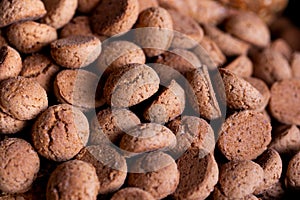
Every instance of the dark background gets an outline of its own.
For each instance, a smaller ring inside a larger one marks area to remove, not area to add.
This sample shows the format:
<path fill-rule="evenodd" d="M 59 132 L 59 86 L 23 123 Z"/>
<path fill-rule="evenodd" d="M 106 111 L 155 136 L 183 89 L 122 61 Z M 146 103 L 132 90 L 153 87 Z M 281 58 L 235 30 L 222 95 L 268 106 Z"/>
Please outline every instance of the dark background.
<path fill-rule="evenodd" d="M 286 10 L 285 9 L 284 15 L 291 19 L 295 25 L 298 25 L 296 26 L 300 27 L 300 0 L 289 0 L 289 3 Z"/>

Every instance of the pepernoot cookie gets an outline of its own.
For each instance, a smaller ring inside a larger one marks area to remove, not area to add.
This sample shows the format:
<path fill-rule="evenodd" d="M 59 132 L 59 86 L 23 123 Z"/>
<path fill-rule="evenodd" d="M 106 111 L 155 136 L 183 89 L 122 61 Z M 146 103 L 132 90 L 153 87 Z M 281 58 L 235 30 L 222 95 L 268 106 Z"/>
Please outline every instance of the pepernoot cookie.
<path fill-rule="evenodd" d="M 148 8 L 153 7 L 157 7 L 159 6 L 158 1 L 159 0 L 150 0 L 146 1 L 142 0 L 138 0 L 139 6 L 139 12 L 140 12 Z"/>
<path fill-rule="evenodd" d="M 299 190 L 300 186 L 300 173 L 299 175 L 300 167 L 300 152 L 297 153 L 297 154 L 293 156 L 291 160 L 289 162 L 287 170 L 285 179 L 285 183 L 286 187 L 293 189 Z"/>
<path fill-rule="evenodd" d="M 33 53 L 38 51 L 49 44 L 57 39 L 57 34 L 56 30 L 52 27 L 45 24 L 38 23 L 33 21 L 24 21 L 26 22 L 22 22 L 16 23 L 8 27 L 7 34 L 7 38 L 10 43 L 18 50 L 23 53 Z"/>
<path fill-rule="evenodd" d="M 289 44 L 284 40 L 284 39 L 280 38 L 275 40 L 270 44 L 270 48 L 278 52 L 282 55 L 288 60 L 290 60 L 292 56 L 293 51 Z"/>
<path fill-rule="evenodd" d="M 178 186 L 176 190 L 173 195 L 177 199 L 184 199 L 188 200 L 197 199 L 203 199 L 207 198 L 214 188 L 218 181 L 218 177 L 219 173 L 217 162 L 216 162 L 212 153 L 207 154 L 207 152 L 201 149 L 197 148 L 190 148 L 178 159 L 177 163 L 178 169 L 180 173 L 180 181 Z"/>
<path fill-rule="evenodd" d="M 24 129 L 28 122 L 20 120 L 16 119 L 5 113 L 1 111 L 0 112 L 0 134 L 13 134 L 19 132 Z"/>
<path fill-rule="evenodd" d="M 257 164 L 251 161 L 231 161 L 221 166 L 220 170 L 219 179 L 219 188 L 222 193 L 226 196 L 230 198 L 242 198 L 253 193 L 256 188 L 260 185 L 263 180 L 264 172 L 262 168 Z"/>
<path fill-rule="evenodd" d="M 138 199 L 147 200 L 155 200 L 151 194 L 150 193 L 143 190 L 139 188 L 133 187 L 128 187 L 124 188 L 115 193 L 112 197 L 111 200 L 134 200 Z"/>
<path fill-rule="evenodd" d="M 101 42 L 97 37 L 93 36 L 86 36 L 74 35 L 69 37 L 57 40 L 51 43 L 51 55 L 55 62 L 60 65 L 67 68 L 79 68 L 84 67 L 90 64 L 97 59 L 100 54 L 101 50 Z"/>
<path fill-rule="evenodd" d="M 219 136 L 217 144 L 220 151 L 224 154 L 227 159 L 232 160 L 249 160 L 254 159 L 266 150 L 267 146 L 271 140 L 271 125 L 268 119 L 262 114 L 255 111 L 242 111 L 234 114 L 227 118 L 223 124 Z"/>
<path fill-rule="evenodd" d="M 79 110 L 71 105 L 65 104 L 61 104 L 50 107 L 39 116 L 36 120 L 33 126 L 31 135 L 34 147 L 38 152 L 39 154 L 48 159 L 56 161 L 64 161 L 69 160 L 72 158 L 87 144 L 89 135 L 89 125 L 87 119 L 83 113 Z"/>
<path fill-rule="evenodd" d="M 78 0 L 43 0 L 44 3 L 47 11 L 47 14 L 43 17 L 41 21 L 46 24 L 55 28 L 56 29 L 58 29 L 62 27 L 70 21 L 74 15 L 78 4 Z"/>
<path fill-rule="evenodd" d="M 144 190 L 148 192 L 156 199 L 162 199 L 175 192 L 179 182 L 179 172 L 176 164 L 174 160 L 168 155 L 162 152 L 158 151 L 159 152 L 152 152 L 145 155 L 140 158 L 136 159 L 134 164 L 131 169 L 132 173 L 128 173 L 128 186 L 133 187 L 137 187 Z"/>
<path fill-rule="evenodd" d="M 285 193 L 284 187 L 282 183 L 278 181 L 278 182 L 272 185 L 271 187 L 264 191 L 259 195 L 256 195 L 262 200 L 280 200 L 284 199 L 285 195 L 286 191 Z"/>
<path fill-rule="evenodd" d="M 84 13 L 90 13 L 97 5 L 101 0 L 78 0 L 78 6 L 77 8 L 79 12 Z"/>
<path fill-rule="evenodd" d="M 40 0 L 21 0 L 23 1 L 18 0 L 14 0 L 8 1 L 4 0 L 0 2 L 0 16 L 1 20 L 0 24 L 0 28 L 22 20 L 32 20 L 37 19 L 45 15 L 46 13 L 45 7 L 42 1 Z"/>
<path fill-rule="evenodd" d="M 300 107 L 298 106 L 300 102 L 299 100 L 300 96 L 298 95 L 300 90 L 300 80 L 296 79 L 292 79 L 288 80 L 284 80 L 279 82 L 274 83 L 271 88 L 271 96 L 269 104 L 270 114 L 280 122 L 286 124 L 291 124 L 300 125 L 300 118 L 299 111 Z"/>
<path fill-rule="evenodd" d="M 91 30 L 89 18 L 86 16 L 78 16 L 76 17 L 75 17 L 67 24 L 63 27 L 60 33 L 60 37 L 63 38 L 74 35 L 92 35 L 92 30 Z"/>
<path fill-rule="evenodd" d="M 100 185 L 98 193 L 100 194 L 104 194 L 113 192 L 119 189 L 123 185 L 127 175 L 127 166 L 125 158 L 120 155 L 115 149 L 116 148 L 106 144 L 100 145 L 95 145 L 84 147 L 79 153 L 76 157 L 76 159 L 81 160 L 87 162 L 91 164 L 95 167 L 98 178 Z"/>
<path fill-rule="evenodd" d="M 29 190 L 34 180 L 35 179 L 40 168 L 40 161 L 38 155 L 29 143 L 22 139 L 14 138 L 10 138 L 4 140 L 0 142 L 0 177 L 1 175 L 0 184 L 0 190 L 4 192 L 11 193 L 18 193 L 25 192 Z"/>
<path fill-rule="evenodd" d="M 234 59 L 234 60 L 224 67 L 226 69 L 241 77 L 249 77 L 252 75 L 253 71 L 253 64 L 251 60 L 246 56 L 244 55 L 242 55 L 238 57 Z"/>
<path fill-rule="evenodd" d="M 226 196 L 222 193 L 218 187 L 215 187 L 213 192 L 211 196 L 212 196 L 212 200 L 261 200 L 254 195 L 252 194 L 246 196 L 242 198 L 231 198 Z"/>
<path fill-rule="evenodd" d="M 22 60 L 20 54 L 14 49 L 8 46 L 4 46 L 0 47 L 0 81 L 4 80 L 5 79 L 18 76 L 21 71 L 22 67 Z"/>
<path fill-rule="evenodd" d="M 106 102 L 113 107 L 121 108 L 122 107 L 129 107 L 137 104 L 143 101 L 148 98 L 154 94 L 158 91 L 159 87 L 160 80 L 156 72 L 150 67 L 146 65 L 134 63 L 135 64 L 129 64 L 124 66 L 118 70 L 113 71 L 109 76 L 105 84 L 104 89 L 104 97 L 106 98 Z"/>
<path fill-rule="evenodd" d="M 300 52 L 294 52 L 293 54 L 290 63 L 291 61 L 292 76 L 295 78 L 299 79 L 300 77 Z"/>
<path fill-rule="evenodd" d="M 112 36 L 126 32 L 130 30 L 136 21 L 138 17 L 139 11 L 139 5 L 137 0 L 104 0 L 99 3 L 95 9 L 91 17 L 91 22 L 94 32 L 100 35 Z"/>
<path fill-rule="evenodd" d="M 19 120 L 30 120 L 34 118 L 41 112 L 45 110 L 48 106 L 48 100 L 46 92 L 40 85 L 38 82 L 19 76 L 14 78 L 7 79 L 1 82 L 0 87 L 0 107 L 2 111 L 6 113 Z"/>
<path fill-rule="evenodd" d="M 46 195 L 48 200 L 52 200 L 59 199 L 64 200 L 71 199 L 75 199 L 96 200 L 99 188 L 99 181 L 96 172 L 95 168 L 90 164 L 83 161 L 77 160 L 73 160 L 61 164 L 52 172 L 48 182 Z"/>

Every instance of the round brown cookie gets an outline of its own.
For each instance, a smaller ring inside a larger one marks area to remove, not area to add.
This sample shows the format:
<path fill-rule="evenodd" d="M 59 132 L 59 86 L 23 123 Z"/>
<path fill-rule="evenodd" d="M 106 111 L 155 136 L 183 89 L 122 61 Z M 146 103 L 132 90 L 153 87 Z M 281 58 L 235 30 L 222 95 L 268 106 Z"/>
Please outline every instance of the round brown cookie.
<path fill-rule="evenodd" d="M 61 164 L 52 172 L 48 182 L 47 189 L 47 200 L 52 200 L 56 199 L 65 200 L 75 199 L 96 200 L 99 188 L 99 183 L 95 168 L 90 164 L 83 161 L 77 160 L 73 160 Z"/>
<path fill-rule="evenodd" d="M 57 75 L 54 82 L 54 93 L 59 102 L 63 103 L 67 103 L 72 105 L 84 111 L 96 108 L 103 105 L 105 103 L 102 99 L 97 97 L 97 91 L 98 83 L 99 79 L 96 74 L 85 70 L 61 70 Z"/>
<path fill-rule="evenodd" d="M 146 65 L 134 63 L 135 64 L 129 64 L 124 66 L 118 70 L 113 71 L 109 76 L 106 82 L 103 90 L 104 94 L 103 96 L 106 98 L 106 102 L 113 107 L 129 107 L 137 104 L 143 101 L 151 96 L 157 92 L 159 88 L 160 81 L 158 76 L 156 72 L 150 67 Z"/>
<path fill-rule="evenodd" d="M 261 94 L 259 90 L 255 88 L 252 84 L 243 79 L 244 78 L 239 77 L 232 72 L 228 70 L 224 69 L 219 69 L 219 71 L 223 80 L 226 97 L 227 106 L 230 108 L 238 110 L 252 110 L 261 109 L 265 104 L 264 100 L 265 100 L 263 95 Z"/>
<path fill-rule="evenodd" d="M 285 191 L 283 188 L 283 186 L 281 182 L 276 182 L 278 183 L 273 184 L 270 188 L 266 190 L 262 193 L 259 196 L 258 194 L 259 199 L 264 200 L 280 200 L 284 199 Z"/>
<path fill-rule="evenodd" d="M 14 24 L 8 27 L 7 34 L 7 38 L 10 43 L 18 50 L 23 53 L 32 53 L 40 51 L 41 49 L 57 39 L 57 33 L 55 29 L 50 26 L 32 21 L 24 21 L 26 22 L 22 22 Z"/>
<path fill-rule="evenodd" d="M 212 196 L 212 200 L 259 200 L 259 198 L 258 198 L 252 194 L 246 196 L 242 198 L 230 198 L 226 196 L 222 193 L 218 187 L 215 187 L 212 195 L 210 196 Z"/>
<path fill-rule="evenodd" d="M 199 24 L 192 18 L 172 9 L 167 9 L 171 17 L 173 22 L 174 36 L 171 46 L 174 48 L 180 48 L 189 49 L 195 47 L 203 38 L 204 34 L 203 30 Z"/>
<path fill-rule="evenodd" d="M 219 188 L 222 193 L 226 196 L 230 198 L 242 198 L 253 193 L 256 188 L 260 185 L 263 180 L 264 172 L 262 168 L 257 164 L 251 161 L 245 161 L 231 161 L 221 166 L 220 170 L 219 179 Z"/>
<path fill-rule="evenodd" d="M 141 189 L 133 187 L 128 187 L 124 188 L 115 193 L 112 197 L 111 200 L 134 200 L 138 199 L 145 200 L 155 200 L 151 194 Z M 144 3 L 144 0 L 143 1 Z"/>
<path fill-rule="evenodd" d="M 266 47 L 270 42 L 270 32 L 267 26 L 256 14 L 249 12 L 240 12 L 236 14 L 229 17 L 225 23 L 225 27 L 226 31 L 235 36 L 258 47 Z"/>
<path fill-rule="evenodd" d="M 166 127 L 162 125 L 153 123 L 143 123 L 145 124 L 140 124 L 133 128 L 127 131 L 127 134 L 124 135 L 121 140 L 120 144 L 120 148 L 128 152 L 129 152 L 127 156 L 131 156 L 131 152 L 133 155 L 137 154 L 156 150 L 163 149 L 169 149 L 173 148 L 176 144 L 176 138 L 172 131 L 170 130 Z"/>
<path fill-rule="evenodd" d="M 182 116 L 184 117 L 179 117 L 171 121 L 167 126 L 176 136 L 177 142 L 175 147 L 171 149 L 172 156 L 176 158 L 180 156 L 189 148 L 197 148 L 202 149 L 208 153 L 213 152 L 215 145 L 215 139 L 214 132 L 210 125 L 203 119 L 193 116 Z"/>
<path fill-rule="evenodd" d="M 111 142 L 115 144 L 119 144 L 120 141 L 124 134 L 130 129 L 140 124 L 140 120 L 134 113 L 127 109 L 116 109 L 106 108 L 108 109 L 101 110 L 96 114 L 98 115 L 94 117 L 91 123 L 91 130 L 93 130 L 93 132 L 91 132 L 90 141 L 93 144 L 101 144 L 103 141 L 100 134 L 104 134 Z"/>
<path fill-rule="evenodd" d="M 139 11 L 138 0 L 104 0 L 99 3 L 95 9 L 91 17 L 91 24 L 94 32 L 100 35 L 112 36 L 126 32 L 130 30 L 136 21 L 138 17 Z"/>
<path fill-rule="evenodd" d="M 228 160 L 249 160 L 254 159 L 266 150 L 267 146 L 271 140 L 271 125 L 268 119 L 262 114 L 255 111 L 242 111 L 234 114 L 227 118 L 222 126 L 217 143 L 218 147 Z"/>
<path fill-rule="evenodd" d="M 174 119 L 178 116 L 182 114 L 185 108 L 185 93 L 183 88 L 174 80 L 171 81 L 171 82 L 162 93 L 158 95 L 154 101 L 147 107 L 144 113 L 144 118 L 148 121 L 161 124 L 165 123 Z"/>
<path fill-rule="evenodd" d="M 146 9 L 140 13 L 137 21 L 134 27 L 138 29 L 134 31 L 134 36 L 136 43 L 140 45 L 143 49 L 145 53 L 148 57 L 153 57 L 158 55 L 162 53 L 169 48 L 172 42 L 173 38 L 173 22 L 171 17 L 167 10 L 163 8 L 159 7 L 151 7 Z"/>
<path fill-rule="evenodd" d="M 297 153 L 297 154 L 293 156 L 293 157 L 289 162 L 288 167 L 286 172 L 285 183 L 286 187 L 293 189 L 299 190 L 300 186 L 300 173 L 299 175 L 300 167 L 300 152 Z"/>
<path fill-rule="evenodd" d="M 86 16 L 78 16 L 76 17 L 75 17 L 67 24 L 63 27 L 60 33 L 60 37 L 63 38 L 74 35 L 92 35 L 92 31 L 90 25 L 89 18 Z"/>
<path fill-rule="evenodd" d="M 75 156 L 79 152 L 83 146 L 87 144 L 89 135 L 89 128 L 88 121 L 84 114 L 78 109 L 67 104 L 58 104 L 60 105 L 51 106 L 38 117 L 33 126 L 31 135 L 32 137 L 33 144 L 38 153 L 44 157 L 51 160 L 58 161 L 64 161 L 69 160 Z"/>
<path fill-rule="evenodd" d="M 65 25 L 71 20 L 75 13 L 78 4 L 78 0 L 43 0 L 44 3 L 47 11 L 47 14 L 43 17 L 41 21 L 44 23 L 57 29 L 61 28 Z"/>
<path fill-rule="evenodd" d="M 34 150 L 30 144 L 24 140 L 16 138 L 10 138 L 4 140 L 0 142 L 0 178 L 1 176 L 0 183 L 0 189 L 2 192 L 13 193 L 19 193 L 27 191 L 31 186 L 39 170 L 40 166 L 40 161 L 38 155 Z"/>
<path fill-rule="evenodd" d="M 109 74 L 116 69 L 130 63 L 137 63 L 144 64 L 146 59 L 143 51 L 140 47 L 133 43 L 128 41 L 122 40 L 117 40 L 119 41 L 115 41 L 109 42 L 104 44 L 102 51 L 97 61 L 97 65 L 101 72 L 107 71 L 104 73 Z"/>
<path fill-rule="evenodd" d="M 54 64 L 52 60 L 48 57 L 42 54 L 34 54 L 29 56 L 24 59 L 23 64 L 22 70 L 20 74 L 22 76 L 36 81 L 46 90 L 48 94 L 52 92 L 53 90 L 53 83 L 55 75 L 57 74 L 60 69 L 56 64 Z"/>
<path fill-rule="evenodd" d="M 247 54 L 248 51 L 250 47 L 251 46 L 247 43 L 238 39 L 239 38 L 235 38 L 231 35 L 222 31 L 216 27 L 215 26 L 206 24 L 206 25 L 203 26 L 205 31 L 206 35 L 214 41 L 225 55 L 228 56 L 232 56 L 243 55 Z"/>
<path fill-rule="evenodd" d="M 71 36 L 57 40 L 51 43 L 51 54 L 56 63 L 64 67 L 69 68 L 79 68 L 84 67 L 90 64 L 95 61 L 100 54 L 101 50 L 101 42 L 97 37 L 93 36 L 87 36 L 75 35 Z"/>
<path fill-rule="evenodd" d="M 148 1 L 142 0 L 138 0 L 139 6 L 139 12 L 141 12 L 146 9 L 152 7 L 157 7 L 159 6 L 158 1 L 159 0 L 146 0 Z"/>
<path fill-rule="evenodd" d="M 207 198 L 214 188 L 218 181 L 218 177 L 219 173 L 217 162 L 216 162 L 212 153 L 207 154 L 207 152 L 197 148 L 191 148 L 180 157 L 177 162 L 178 169 L 180 173 L 180 181 L 178 186 L 174 194 L 175 199 L 184 199 L 188 200 L 197 199 L 203 199 Z"/>
<path fill-rule="evenodd" d="M 5 79 L 18 76 L 21 71 L 22 67 L 22 60 L 19 53 L 14 49 L 8 46 L 4 46 L 0 47 L 0 81 L 4 80 Z"/>
<path fill-rule="evenodd" d="M 278 127 L 273 131 L 273 135 L 272 140 L 269 146 L 269 147 L 274 149 L 278 152 L 283 155 L 293 155 L 300 151 L 300 131 L 296 125 L 283 125 Z"/>
<path fill-rule="evenodd" d="M 271 187 L 278 182 L 282 172 L 282 162 L 281 158 L 279 154 L 276 150 L 272 149 L 268 149 L 254 161 L 262 167 L 264 171 L 264 175 L 263 182 L 255 189 L 254 194 L 260 194 Z"/>
<path fill-rule="evenodd" d="M 299 79 L 300 77 L 300 52 L 297 51 L 293 53 L 292 57 L 290 63 L 291 61 L 292 77 Z"/>
<path fill-rule="evenodd" d="M 132 169 L 130 170 L 133 172 L 128 174 L 128 187 L 137 187 L 144 190 L 148 192 L 156 199 L 162 199 L 173 193 L 176 189 L 179 183 L 179 172 L 176 164 L 174 160 L 168 155 L 160 151 L 156 152 L 152 152 L 147 154 L 140 158 L 136 159 Z"/>
<path fill-rule="evenodd" d="M 77 8 L 79 12 L 83 13 L 87 13 L 87 14 L 91 12 L 97 5 L 101 0 L 78 0 L 78 6 Z"/>
<path fill-rule="evenodd" d="M 286 124 L 293 124 L 300 125 L 300 114 L 299 116 L 300 108 L 299 104 L 300 102 L 300 96 L 298 95 L 300 91 L 300 80 L 295 79 L 291 79 L 289 80 L 285 80 L 278 82 L 274 83 L 271 88 L 271 96 L 269 104 L 270 114 L 280 122 Z"/>
<path fill-rule="evenodd" d="M 191 10 L 190 6 L 190 2 L 194 2 L 193 1 L 179 0 L 158 0 L 159 6 L 164 8 L 167 9 L 173 9 L 187 16 L 190 16 L 193 10 Z"/>
<path fill-rule="evenodd" d="M 282 55 L 288 60 L 290 60 L 292 56 L 293 51 L 289 44 L 283 39 L 280 38 L 275 40 L 271 43 L 270 48 L 278 52 Z"/>
<path fill-rule="evenodd" d="M 187 95 L 191 104 L 196 112 L 199 113 L 201 117 L 211 120 L 220 117 L 221 113 L 219 105 L 215 95 L 214 89 L 213 89 L 208 70 L 206 66 L 202 66 L 202 67 L 189 72 L 186 75 L 189 84 L 187 90 Z"/>
<path fill-rule="evenodd" d="M 21 0 L 23 1 L 17 0 L 13 0 L 7 1 L 9 0 L 4 0 L 0 2 L 0 18 L 1 20 L 0 24 L 0 28 L 22 20 L 32 20 L 37 19 L 45 15 L 46 11 L 43 2 L 40 0 Z"/>
<path fill-rule="evenodd" d="M 5 113 L 0 111 L 0 134 L 13 134 L 19 132 L 24 129 L 27 124 L 27 122 L 26 121 L 18 120 Z"/>
<path fill-rule="evenodd" d="M 90 163 L 95 167 L 98 178 L 100 185 L 98 193 L 100 194 L 104 194 L 113 192 L 119 189 L 123 185 L 127 175 L 127 166 L 125 158 L 120 155 L 112 146 L 105 144 L 101 144 L 103 145 L 98 145 L 88 146 L 82 149 L 76 157 L 78 159 Z"/>
<path fill-rule="evenodd" d="M 37 115 L 48 107 L 48 101 L 46 91 L 35 81 L 19 76 L 19 77 L 7 79 L 1 82 L 0 87 L 0 107 L 2 111 L 8 114 L 14 118 L 20 120 L 29 120 L 34 119 Z"/>
<path fill-rule="evenodd" d="M 236 58 L 230 63 L 224 67 L 226 69 L 241 77 L 250 77 L 252 75 L 253 71 L 253 65 L 252 61 L 246 56 L 242 55 Z"/>
<path fill-rule="evenodd" d="M 262 96 L 261 106 L 256 109 L 257 111 L 261 111 L 265 110 L 265 109 L 269 102 L 270 96 L 270 91 L 268 87 L 265 82 L 260 79 L 252 77 L 245 77 L 244 79 L 248 82 L 259 91 L 259 92 Z"/>

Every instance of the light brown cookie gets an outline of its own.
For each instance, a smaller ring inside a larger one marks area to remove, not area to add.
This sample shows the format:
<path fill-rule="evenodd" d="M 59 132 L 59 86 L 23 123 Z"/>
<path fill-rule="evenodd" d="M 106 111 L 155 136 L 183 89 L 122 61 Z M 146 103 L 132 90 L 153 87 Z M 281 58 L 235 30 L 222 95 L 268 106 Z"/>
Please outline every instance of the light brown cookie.
<path fill-rule="evenodd" d="M 100 35 L 112 36 L 126 32 L 130 30 L 136 21 L 138 17 L 139 11 L 139 5 L 137 0 L 105 0 L 100 2 L 95 9 L 91 17 L 91 24 L 94 32 Z"/>
<path fill-rule="evenodd" d="M 47 200 L 61 199 L 62 200 L 73 199 L 96 200 L 99 188 L 99 183 L 95 168 L 90 164 L 83 161 L 77 160 L 72 160 L 59 165 L 56 169 L 52 172 L 48 182 L 47 189 Z"/>
<path fill-rule="evenodd" d="M 203 199 L 207 198 L 214 188 L 218 181 L 219 172 L 217 162 L 216 162 L 212 153 L 207 154 L 207 152 L 197 148 L 191 148 L 180 157 L 177 162 L 178 169 L 180 173 L 180 181 L 178 186 L 174 194 L 175 199 L 184 199 L 188 200 L 197 199 Z"/>
<path fill-rule="evenodd" d="M 51 43 L 51 54 L 56 63 L 64 67 L 69 68 L 79 68 L 84 67 L 90 64 L 95 61 L 100 54 L 101 50 L 101 42 L 97 37 L 93 36 L 86 36 L 74 35 L 69 37 L 57 40 Z"/>
<path fill-rule="evenodd" d="M 43 17 L 41 21 L 46 24 L 55 28 L 55 29 L 59 29 L 65 25 L 71 20 L 75 13 L 78 4 L 78 0 L 43 0 L 44 3 L 47 11 L 47 14 Z"/>
<path fill-rule="evenodd" d="M 125 158 L 120 155 L 112 146 L 105 144 L 100 145 L 96 145 L 84 147 L 75 158 L 87 162 L 91 164 L 95 167 L 98 178 L 100 185 L 98 193 L 100 194 L 104 194 L 113 192 L 119 189 L 123 185 L 127 175 L 127 166 Z"/>
<path fill-rule="evenodd" d="M 250 77 L 252 75 L 253 71 L 253 65 L 252 61 L 246 56 L 242 55 L 235 59 L 230 63 L 224 67 L 226 69 L 241 77 Z"/>
<path fill-rule="evenodd" d="M 22 62 L 20 54 L 14 49 L 8 46 L 4 46 L 0 47 L 0 81 L 5 80 L 5 79 L 18 76 L 21 71 L 22 67 Z"/>
<path fill-rule="evenodd" d="M 292 77 L 299 79 L 300 79 L 300 52 L 297 51 L 293 53 L 292 57 L 290 63 L 291 61 Z"/>
<path fill-rule="evenodd" d="M 91 30 L 89 18 L 86 16 L 78 16 L 76 17 L 75 17 L 67 24 L 63 27 L 60 33 L 60 37 L 63 38 L 74 35 L 92 35 L 92 30 Z"/>
<path fill-rule="evenodd" d="M 49 44 L 57 39 L 57 33 L 55 29 L 50 26 L 32 21 L 24 21 L 26 22 L 22 22 L 14 24 L 8 27 L 7 34 L 7 38 L 10 43 L 18 50 L 23 53 L 32 53 L 37 52 Z"/>
<path fill-rule="evenodd" d="M 83 146 L 87 144 L 89 135 L 89 127 L 87 119 L 83 113 L 78 109 L 67 104 L 58 104 L 60 105 L 51 106 L 38 117 L 33 126 L 31 135 L 34 147 L 38 152 L 39 154 L 48 159 L 56 161 L 64 161 L 69 160 L 75 156 L 79 152 Z"/>
<path fill-rule="evenodd" d="M 14 0 L 8 1 L 4 0 L 0 2 L 0 16 L 1 20 L 0 24 L 0 28 L 22 20 L 32 20 L 37 19 L 45 15 L 46 13 L 45 7 L 42 1 L 40 0 L 21 0 L 23 1 L 18 0 Z"/>
<path fill-rule="evenodd" d="M 210 196 L 212 196 L 212 200 L 259 200 L 259 198 L 258 198 L 252 194 L 246 196 L 242 198 L 231 198 L 226 196 L 222 193 L 218 187 L 215 187 L 212 195 Z"/>
<path fill-rule="evenodd" d="M 254 159 L 266 150 L 267 146 L 271 140 L 271 125 L 267 118 L 262 114 L 255 111 L 243 111 L 236 113 L 227 118 L 222 126 L 219 136 L 217 145 L 220 150 L 225 156 L 229 160 L 249 160 Z"/>
<path fill-rule="evenodd" d="M 191 104 L 196 112 L 200 114 L 200 116 L 204 118 L 209 120 L 214 119 L 220 117 L 221 113 L 219 105 L 215 95 L 214 89 L 213 89 L 208 70 L 206 66 L 202 66 L 202 67 L 196 69 L 192 71 L 187 73 L 186 76 L 187 79 L 189 84 L 188 87 L 187 95 Z"/>
<path fill-rule="evenodd" d="M 78 5 L 77 10 L 82 13 L 87 13 L 87 14 L 91 12 L 97 5 L 101 0 L 78 0 Z"/>
<path fill-rule="evenodd" d="M 19 132 L 24 129 L 28 122 L 20 120 L 16 119 L 5 113 L 1 111 L 0 112 L 0 134 L 13 134 Z"/>
<path fill-rule="evenodd" d="M 276 183 L 259 195 L 258 194 L 259 199 L 264 200 L 280 200 L 284 199 L 285 191 L 281 182 L 278 182 Z"/>
<path fill-rule="evenodd" d="M 140 124 L 140 120 L 134 113 L 129 110 L 125 109 L 116 109 L 106 108 L 108 109 L 101 110 L 97 113 L 97 117 L 96 115 L 91 122 L 91 130 L 93 130 L 91 133 L 90 139 L 90 143 L 95 144 L 101 144 L 103 141 L 102 137 L 105 136 L 113 143 L 117 145 L 118 145 L 121 139 L 126 132 L 139 124 Z"/>
<path fill-rule="evenodd" d="M 235 36 L 258 47 L 266 47 L 270 42 L 270 32 L 267 26 L 256 14 L 249 12 L 240 12 L 235 15 L 232 15 L 225 23 L 225 27 L 226 31 Z"/>
<path fill-rule="evenodd" d="M 179 182 L 179 172 L 176 164 L 174 160 L 168 155 L 162 152 L 158 151 L 159 152 L 155 152 L 149 153 L 140 158 L 136 159 L 132 169 L 132 173 L 129 173 L 128 178 L 128 186 L 133 187 L 137 187 L 144 190 L 148 192 L 156 199 L 162 199 L 175 192 Z"/>
<path fill-rule="evenodd" d="M 292 55 L 293 51 L 289 44 L 283 39 L 280 38 L 275 40 L 271 43 L 270 48 L 278 52 L 284 56 L 287 60 L 290 60 Z"/>
<path fill-rule="evenodd" d="M 172 149 L 176 144 L 176 138 L 172 131 L 170 130 L 166 127 L 162 125 L 153 123 L 142 123 L 144 124 L 140 124 L 133 128 L 128 131 L 127 132 L 122 138 L 120 144 L 120 148 L 130 153 L 127 155 L 129 156 L 136 154 L 157 150 L 166 149 Z"/>
<path fill-rule="evenodd" d="M 137 104 L 143 101 L 151 96 L 158 91 L 160 81 L 158 76 L 153 69 L 146 65 L 134 63 L 135 64 L 130 64 L 126 65 L 110 74 L 105 84 L 104 89 L 104 97 L 106 98 L 106 102 L 113 107 L 129 107 Z"/>
<path fill-rule="evenodd" d="M 138 188 L 132 187 L 127 187 L 125 188 L 124 188 L 115 193 L 112 197 L 111 200 L 134 200 L 138 199 L 147 200 L 154 200 L 153 196 L 150 193 Z M 144 0 L 143 2 L 145 2 Z"/>
<path fill-rule="evenodd" d="M 231 161 L 221 166 L 220 170 L 219 179 L 219 188 L 222 193 L 226 196 L 230 198 L 242 198 L 253 193 L 254 191 L 259 185 L 263 180 L 264 172 L 262 168 L 257 164 L 251 161 Z"/>
<path fill-rule="evenodd" d="M 178 116 L 182 114 L 185 108 L 185 93 L 183 88 L 174 80 L 171 81 L 171 82 L 162 93 L 158 95 L 154 101 L 147 107 L 144 113 L 144 118 L 148 121 L 155 123 L 159 123 L 161 124 L 166 123 L 174 119 Z"/>
<path fill-rule="evenodd" d="M 227 106 L 230 108 L 238 110 L 255 110 L 260 108 L 264 106 L 265 102 L 264 101 L 264 96 L 261 94 L 259 90 L 255 88 L 255 87 L 245 80 L 243 78 L 239 77 L 230 71 L 225 69 L 219 69 L 221 76 L 223 80 L 226 97 Z"/>
<path fill-rule="evenodd" d="M 159 7 L 150 7 L 139 14 L 137 21 L 134 27 L 138 29 L 134 31 L 134 36 L 136 43 L 140 45 L 143 49 L 147 57 L 153 57 L 158 55 L 162 53 L 169 48 L 172 42 L 173 36 L 174 35 L 172 30 L 173 28 L 173 22 L 171 17 L 167 10 L 163 8 Z"/>
<path fill-rule="evenodd" d="M 20 74 L 22 76 L 38 82 L 47 92 L 49 95 L 53 90 L 53 82 L 56 75 L 60 69 L 50 58 L 42 54 L 34 54 L 29 56 L 24 59 L 23 64 L 22 70 Z"/>
<path fill-rule="evenodd" d="M 4 140 L 0 142 L 0 177 L 1 175 L 0 184 L 0 190 L 4 192 L 11 193 L 18 193 L 28 191 L 36 177 L 40 167 L 40 161 L 38 155 L 29 143 L 22 139 L 14 138 L 10 138 Z"/>
<path fill-rule="evenodd" d="M 1 82 L 0 87 L 0 107 L 2 111 L 6 113 L 19 120 L 30 120 L 34 118 L 41 112 L 45 110 L 48 106 L 48 100 L 46 92 L 37 82 L 20 76 L 19 77 L 7 79 Z"/>
<path fill-rule="evenodd" d="M 285 183 L 286 187 L 293 189 L 299 190 L 300 186 L 300 176 L 299 172 L 300 168 L 300 152 L 297 153 L 297 154 L 293 156 L 293 157 L 289 162 L 288 167 L 286 172 Z"/>
<path fill-rule="evenodd" d="M 300 102 L 299 100 L 300 98 L 299 94 L 300 88 L 300 80 L 296 79 L 292 79 L 288 80 L 284 80 L 279 82 L 274 83 L 271 88 L 271 96 L 269 104 L 270 114 L 280 122 L 286 124 L 293 124 L 300 125 L 300 117 L 299 112 L 300 107 L 298 106 Z"/>

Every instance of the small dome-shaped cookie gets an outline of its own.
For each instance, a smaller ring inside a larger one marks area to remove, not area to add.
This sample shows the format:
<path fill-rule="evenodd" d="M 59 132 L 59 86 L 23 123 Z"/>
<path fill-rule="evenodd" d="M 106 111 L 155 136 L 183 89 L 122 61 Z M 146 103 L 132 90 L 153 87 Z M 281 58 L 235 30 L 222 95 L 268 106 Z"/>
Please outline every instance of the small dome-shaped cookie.
<path fill-rule="evenodd" d="M 111 200 L 132 200 L 136 199 L 149 200 L 154 200 L 153 196 L 148 192 L 139 188 L 133 187 L 126 187 L 128 188 L 124 188 L 115 193 L 112 197 Z"/>
<path fill-rule="evenodd" d="M 20 54 L 14 49 L 8 46 L 2 46 L 2 48 L 0 44 L 0 81 L 1 81 L 8 78 L 15 77 L 21 72 L 22 68 L 22 62 Z"/>

